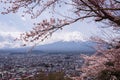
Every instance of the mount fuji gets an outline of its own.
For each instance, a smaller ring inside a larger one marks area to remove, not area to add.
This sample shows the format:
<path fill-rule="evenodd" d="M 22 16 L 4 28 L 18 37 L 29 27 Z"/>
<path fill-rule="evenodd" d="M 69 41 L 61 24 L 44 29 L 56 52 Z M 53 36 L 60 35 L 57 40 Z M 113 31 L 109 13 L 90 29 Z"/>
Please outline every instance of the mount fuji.
<path fill-rule="evenodd" d="M 98 44 L 91 41 L 83 41 L 85 42 L 81 41 L 77 42 L 79 41 L 75 42 L 77 41 L 59 41 L 57 42 L 47 44 L 41 45 L 36 46 L 32 51 L 32 53 L 38 53 L 36 54 L 47 53 L 66 53 L 64 54 L 71 53 L 75 53 L 73 54 L 78 53 L 86 53 L 91 54 L 89 53 L 94 53 L 95 51 L 94 47 Z M 26 54 L 27 52 L 30 48 L 31 47 L 26 47 L 28 48 L 14 48 L 4 49 L 0 50 L 0 53 L 9 53 L 12 54 L 10 53 L 15 54 Z"/>
<path fill-rule="evenodd" d="M 78 42 L 72 41 L 59 41 L 57 42 L 56 42 L 44 45 L 36 46 L 34 50 L 38 50 L 43 51 L 49 53 L 66 53 L 64 52 L 69 53 L 90 53 L 95 52 L 95 49 L 94 49 L 97 44 L 93 42 L 89 41 L 84 41 L 86 42 L 78 41 L 80 42 L 76 41 Z"/>

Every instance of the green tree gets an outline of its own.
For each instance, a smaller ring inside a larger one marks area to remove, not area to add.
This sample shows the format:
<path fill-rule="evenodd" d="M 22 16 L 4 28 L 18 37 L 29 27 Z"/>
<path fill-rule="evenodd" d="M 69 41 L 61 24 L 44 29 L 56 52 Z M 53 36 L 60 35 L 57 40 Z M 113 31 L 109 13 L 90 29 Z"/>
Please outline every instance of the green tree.
<path fill-rule="evenodd" d="M 48 74 L 44 72 L 40 72 L 40 73 L 36 75 L 31 78 L 22 79 L 25 80 L 73 80 L 71 78 L 67 77 L 64 76 L 66 75 L 62 72 L 52 72 L 48 73 Z"/>

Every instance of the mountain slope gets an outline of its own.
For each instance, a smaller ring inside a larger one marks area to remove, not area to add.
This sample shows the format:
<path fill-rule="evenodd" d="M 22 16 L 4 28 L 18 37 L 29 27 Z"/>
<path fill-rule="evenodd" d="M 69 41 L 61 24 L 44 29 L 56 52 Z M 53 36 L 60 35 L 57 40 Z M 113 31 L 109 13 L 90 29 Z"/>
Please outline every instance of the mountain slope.
<path fill-rule="evenodd" d="M 88 41 L 84 42 L 78 42 L 70 41 L 68 42 L 64 41 L 66 42 L 60 41 L 58 42 L 57 42 L 49 44 L 38 46 L 34 49 L 37 50 L 41 50 L 45 52 L 94 52 L 95 50 L 96 49 L 92 48 L 96 46 L 96 43 Z"/>
<path fill-rule="evenodd" d="M 36 46 L 32 51 L 31 53 L 38 53 L 36 54 L 43 53 L 94 53 L 95 51 L 94 47 L 98 44 L 95 43 L 90 41 L 81 42 L 83 41 L 78 42 L 72 41 L 59 41 L 57 42 L 56 42 L 48 44 Z M 0 53 L 4 53 L 17 54 L 25 54 L 29 51 L 30 47 L 26 47 L 28 48 L 12 48 L 6 49 L 8 48 L 0 50 Z"/>

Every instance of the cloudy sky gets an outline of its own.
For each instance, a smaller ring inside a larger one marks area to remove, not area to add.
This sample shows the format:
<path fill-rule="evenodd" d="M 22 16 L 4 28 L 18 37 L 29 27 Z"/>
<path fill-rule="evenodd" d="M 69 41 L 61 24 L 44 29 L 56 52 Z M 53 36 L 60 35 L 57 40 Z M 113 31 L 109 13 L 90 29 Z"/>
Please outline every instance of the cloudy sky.
<path fill-rule="evenodd" d="M 9 13 L 11 14 L 4 15 L 0 14 L 0 48 L 13 47 L 19 47 L 21 44 L 21 42 L 14 42 L 14 39 L 18 37 L 20 33 L 21 33 L 31 30 L 33 26 L 33 23 L 43 19 L 49 18 L 50 16 L 47 12 L 39 17 L 39 19 L 31 19 L 29 15 L 27 15 L 24 17 L 20 16 L 23 14 L 19 11 L 19 12 L 15 14 Z M 86 41 L 92 34 L 92 36 L 95 35 L 99 35 L 100 33 L 100 31 L 98 27 L 100 25 L 95 25 L 97 24 L 90 20 L 82 20 L 84 21 L 79 21 L 71 25 L 64 27 L 63 30 L 57 31 L 57 32 L 53 34 L 53 36 L 43 42 L 39 43 L 41 44 L 45 44 L 58 41 Z M 68 14 L 69 13 L 64 12 L 64 14 Z"/>

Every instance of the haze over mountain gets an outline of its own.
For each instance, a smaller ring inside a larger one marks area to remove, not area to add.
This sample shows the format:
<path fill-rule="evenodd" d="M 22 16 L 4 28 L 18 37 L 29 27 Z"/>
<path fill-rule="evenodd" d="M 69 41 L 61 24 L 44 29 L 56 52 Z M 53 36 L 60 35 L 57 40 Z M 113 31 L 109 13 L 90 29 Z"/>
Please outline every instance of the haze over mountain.
<path fill-rule="evenodd" d="M 93 42 L 89 41 L 81 42 L 83 41 L 78 42 L 72 41 L 59 41 L 57 42 L 56 42 L 49 44 L 38 46 L 34 49 L 37 50 L 41 50 L 45 52 L 92 52 L 96 50 L 94 48 L 96 44 Z"/>
<path fill-rule="evenodd" d="M 84 41 L 78 41 L 80 42 L 76 41 L 78 42 L 72 41 L 57 41 L 59 42 L 49 43 L 51 44 L 40 45 L 36 46 L 32 51 L 32 53 L 91 53 L 95 52 L 94 46 L 95 48 L 96 44 L 96 43 L 90 41 L 86 41 L 82 42 Z M 31 48 L 29 47 L 25 48 L 13 48 L 9 49 L 11 48 L 7 49 L 2 49 L 0 52 L 2 51 L 3 52 L 7 52 L 16 54 L 23 53 L 27 53 L 27 51 Z"/>

